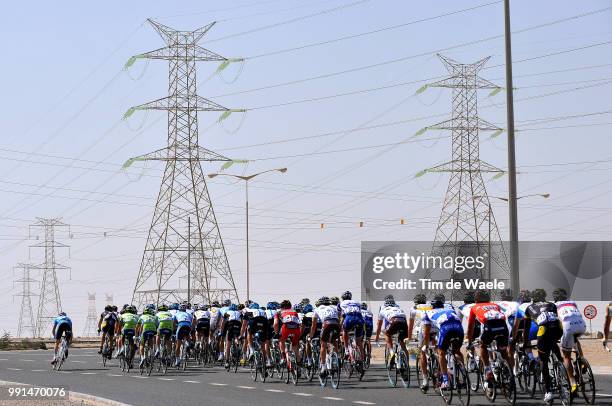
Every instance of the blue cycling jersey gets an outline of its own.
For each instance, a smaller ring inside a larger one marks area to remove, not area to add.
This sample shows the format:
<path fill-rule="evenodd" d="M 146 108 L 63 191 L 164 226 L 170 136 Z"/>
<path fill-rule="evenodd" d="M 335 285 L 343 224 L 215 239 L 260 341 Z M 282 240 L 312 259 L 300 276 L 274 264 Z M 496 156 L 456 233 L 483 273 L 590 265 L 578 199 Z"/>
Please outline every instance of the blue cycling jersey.
<path fill-rule="evenodd" d="M 175 316 L 177 323 L 187 323 L 191 324 L 193 320 L 193 315 L 187 312 L 183 311 L 178 311 Z"/>
<path fill-rule="evenodd" d="M 59 316 L 55 318 L 53 324 L 54 327 L 57 327 L 62 324 L 67 324 L 71 327 L 72 327 L 72 323 L 71 319 L 67 316 Z"/>

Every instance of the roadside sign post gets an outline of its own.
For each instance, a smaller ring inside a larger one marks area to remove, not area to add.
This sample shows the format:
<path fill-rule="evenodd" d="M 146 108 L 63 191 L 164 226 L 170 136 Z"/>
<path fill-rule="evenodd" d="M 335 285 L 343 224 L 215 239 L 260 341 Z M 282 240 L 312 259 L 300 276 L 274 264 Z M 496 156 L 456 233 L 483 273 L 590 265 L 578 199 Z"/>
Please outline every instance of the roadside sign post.
<path fill-rule="evenodd" d="M 590 304 L 586 306 L 585 307 L 583 311 L 584 316 L 589 320 L 589 325 L 590 335 L 591 339 L 593 337 L 592 326 L 592 319 L 594 319 L 597 315 L 597 309 L 594 305 Z"/>

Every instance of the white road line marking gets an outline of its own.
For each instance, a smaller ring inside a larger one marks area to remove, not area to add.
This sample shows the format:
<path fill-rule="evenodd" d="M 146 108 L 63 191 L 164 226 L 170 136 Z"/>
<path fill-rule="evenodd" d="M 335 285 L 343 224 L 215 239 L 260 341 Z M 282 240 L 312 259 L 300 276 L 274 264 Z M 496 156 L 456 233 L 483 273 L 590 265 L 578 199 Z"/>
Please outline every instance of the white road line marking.
<path fill-rule="evenodd" d="M 59 373 L 66 374 L 72 374 L 72 372 L 68 371 L 58 371 Z"/>
<path fill-rule="evenodd" d="M 227 384 L 223 383 L 219 383 L 211 382 L 208 384 L 215 386 L 227 386 Z"/>
<path fill-rule="evenodd" d="M 172 378 L 158 378 L 156 379 L 167 381 L 172 381 L 176 379 Z"/>
<path fill-rule="evenodd" d="M 2 358 L 0 358 L 0 361 L 8 361 L 8 359 Z"/>
<path fill-rule="evenodd" d="M 198 384 L 202 382 L 190 380 L 186 380 L 182 382 L 187 383 L 194 383 Z"/>
<path fill-rule="evenodd" d="M 46 372 L 46 370 L 42 369 L 34 369 L 36 370 L 32 370 L 32 372 Z"/>
<path fill-rule="evenodd" d="M 107 376 L 118 377 L 120 377 L 124 375 L 116 374 L 107 374 Z"/>
<path fill-rule="evenodd" d="M 331 400 L 339 401 L 343 401 L 344 400 L 343 398 L 335 397 L 322 397 L 322 399 Z"/>
<path fill-rule="evenodd" d="M 249 386 L 243 386 L 240 385 L 236 386 L 237 388 L 246 389 L 255 389 L 255 387 Z"/>
<path fill-rule="evenodd" d="M 296 393 L 292 393 L 293 395 L 307 397 L 313 396 L 312 394 L 306 393 L 302 393 L 298 392 Z"/>
<path fill-rule="evenodd" d="M 595 396 L 611 397 L 612 397 L 612 394 L 609 394 L 599 393 Z"/>
<path fill-rule="evenodd" d="M 6 368 L 9 370 L 17 371 L 21 371 L 23 369 L 17 368 Z"/>
<path fill-rule="evenodd" d="M 149 376 L 144 376 L 134 375 L 131 377 L 139 379 L 147 379 L 148 377 Z"/>
<path fill-rule="evenodd" d="M 354 401 L 352 402 L 356 404 L 367 405 L 375 405 L 376 403 L 365 401 Z"/>
<path fill-rule="evenodd" d="M 276 389 L 266 389 L 264 390 L 268 392 L 278 393 L 282 393 L 286 392 L 284 390 Z"/>
<path fill-rule="evenodd" d="M 81 374 L 85 375 L 95 375 L 98 373 L 92 372 L 85 372 Z"/>
<path fill-rule="evenodd" d="M 87 361 L 77 360 L 72 360 L 71 363 L 84 363 Z"/>
<path fill-rule="evenodd" d="M 34 362 L 34 360 L 28 359 L 20 359 L 20 361 L 25 362 Z"/>

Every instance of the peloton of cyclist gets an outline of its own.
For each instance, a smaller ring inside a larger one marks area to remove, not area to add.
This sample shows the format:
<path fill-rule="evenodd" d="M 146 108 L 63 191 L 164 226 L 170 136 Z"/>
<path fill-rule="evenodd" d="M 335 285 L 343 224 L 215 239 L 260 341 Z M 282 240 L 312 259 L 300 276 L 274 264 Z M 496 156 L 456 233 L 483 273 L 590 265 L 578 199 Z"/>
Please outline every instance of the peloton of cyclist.
<path fill-rule="evenodd" d="M 340 334 L 340 327 L 338 307 L 333 305 L 329 297 L 323 295 L 315 304 L 314 314 L 312 317 L 312 322 L 310 332 L 310 339 L 314 338 L 318 330 L 318 326 L 320 323 L 320 357 L 319 359 L 320 369 L 319 373 L 321 377 L 325 376 L 327 372 L 327 367 L 326 362 L 328 347 L 328 343 L 333 343 L 335 352 L 338 352 L 337 340 Z"/>
<path fill-rule="evenodd" d="M 72 322 L 70 318 L 62 310 L 58 315 L 53 321 L 52 334 L 55 340 L 54 352 L 54 356 L 50 364 L 55 364 L 57 361 L 57 354 L 61 340 L 62 336 L 65 336 L 68 346 L 66 350 L 65 357 L 68 358 L 68 348 L 70 345 L 72 338 Z"/>
<path fill-rule="evenodd" d="M 354 330 L 355 340 L 359 349 L 359 359 L 354 359 L 354 363 L 361 363 L 364 352 L 363 340 L 364 332 L 364 321 L 361 310 L 361 305 L 358 301 L 352 300 L 352 293 L 349 291 L 345 291 L 342 295 L 342 302 L 340 302 L 341 317 L 342 333 L 342 337 L 344 348 L 349 349 L 349 333 Z"/>
<path fill-rule="evenodd" d="M 106 305 L 104 311 L 100 314 L 97 331 L 98 333 L 102 332 L 98 354 L 101 354 L 104 344 L 105 338 L 108 336 L 110 343 L 110 351 L 112 355 L 114 347 L 114 337 L 115 325 L 117 321 L 117 314 L 113 311 L 114 307 L 111 305 Z"/>

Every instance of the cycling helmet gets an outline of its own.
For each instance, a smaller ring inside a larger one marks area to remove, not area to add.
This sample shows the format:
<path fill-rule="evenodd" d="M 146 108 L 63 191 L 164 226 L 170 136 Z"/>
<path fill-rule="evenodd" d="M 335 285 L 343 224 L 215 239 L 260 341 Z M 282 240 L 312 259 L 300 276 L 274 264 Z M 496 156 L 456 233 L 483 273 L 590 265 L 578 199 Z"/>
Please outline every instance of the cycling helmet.
<path fill-rule="evenodd" d="M 118 310 L 117 306 L 115 305 L 112 306 L 112 311 L 115 312 L 119 311 Z"/>
<path fill-rule="evenodd" d="M 515 298 L 514 297 L 512 289 L 508 288 L 503 290 L 500 295 L 502 301 L 511 301 Z"/>
<path fill-rule="evenodd" d="M 154 315 L 155 313 L 153 309 L 147 306 L 143 311 L 143 314 Z"/>
<path fill-rule="evenodd" d="M 532 292 L 532 298 L 533 302 L 545 302 L 546 300 L 547 294 L 545 290 L 540 288 L 536 289 Z"/>
<path fill-rule="evenodd" d="M 214 307 L 220 307 L 220 305 L 219 301 L 216 300 L 212 302 L 211 306 Z"/>
<path fill-rule="evenodd" d="M 319 301 L 320 305 L 327 305 L 325 306 L 331 305 L 331 300 L 330 298 L 326 296 L 322 296 L 318 301 Z"/>
<path fill-rule="evenodd" d="M 106 305 L 104 309 L 104 310 L 108 312 L 112 311 L 113 306 L 109 305 Z"/>
<path fill-rule="evenodd" d="M 274 310 L 275 308 L 275 303 L 273 302 L 269 302 L 266 304 L 266 308 L 270 310 Z"/>
<path fill-rule="evenodd" d="M 523 303 L 531 302 L 531 292 L 527 290 L 521 290 L 518 296 L 518 302 L 522 304 Z"/>
<path fill-rule="evenodd" d="M 481 303 L 490 302 L 491 298 L 490 292 L 487 290 L 483 290 L 481 289 L 476 292 L 475 296 L 475 300 L 477 303 Z"/>
<path fill-rule="evenodd" d="M 440 295 L 436 295 L 432 301 L 430 303 L 432 307 L 432 308 L 436 309 L 443 308 L 444 306 L 443 294 L 441 298 Z"/>
<path fill-rule="evenodd" d="M 568 299 L 568 294 L 566 290 L 562 288 L 558 288 L 553 291 L 553 299 L 555 302 L 564 301 Z"/>
<path fill-rule="evenodd" d="M 368 308 L 368 307 L 366 302 L 362 302 L 361 305 L 361 309 L 363 310 L 367 310 Z"/>
<path fill-rule="evenodd" d="M 253 302 L 253 301 L 249 299 L 248 301 L 247 299 L 244 303 L 245 308 L 246 307 L 250 307 L 250 306 Z"/>
<path fill-rule="evenodd" d="M 162 312 L 163 311 L 167 311 L 168 309 L 168 308 L 165 303 L 164 305 L 163 303 L 159 306 L 158 311 Z"/>
<path fill-rule="evenodd" d="M 464 304 L 471 304 L 475 303 L 475 292 L 473 291 L 466 291 L 464 295 L 464 299 L 463 300 Z"/>
<path fill-rule="evenodd" d="M 310 299 L 308 298 L 303 298 L 301 301 L 302 304 L 308 304 L 310 303 Z"/>
<path fill-rule="evenodd" d="M 122 311 L 125 311 L 129 306 L 129 304 L 124 304 L 122 307 Z"/>
<path fill-rule="evenodd" d="M 177 303 L 172 303 L 169 307 L 170 310 L 178 310 L 179 308 L 179 304 Z"/>
<path fill-rule="evenodd" d="M 446 302 L 445 295 L 441 293 L 439 293 L 434 296 L 434 301 L 438 301 L 444 303 Z"/>
<path fill-rule="evenodd" d="M 188 307 L 185 303 L 181 303 L 178 310 L 182 312 L 185 312 L 186 311 Z"/>
<path fill-rule="evenodd" d="M 148 304 L 146 307 L 146 309 L 153 310 L 151 311 L 155 312 L 155 305 L 153 304 Z"/>
<path fill-rule="evenodd" d="M 245 305 L 243 304 L 238 304 L 237 307 L 238 310 L 241 311 L 244 309 L 245 309 Z"/>
<path fill-rule="evenodd" d="M 396 305 L 396 303 L 394 299 L 390 294 L 389 296 L 385 298 L 384 305 L 386 307 L 395 307 Z M 390 296 L 392 297 L 389 297 Z"/>
<path fill-rule="evenodd" d="M 291 309 L 292 306 L 290 301 L 287 298 L 280 303 L 280 309 L 284 310 L 289 309 Z"/>
<path fill-rule="evenodd" d="M 301 303 L 297 303 L 293 305 L 293 310 L 299 313 L 302 313 L 303 309 L 302 305 Z"/>
<path fill-rule="evenodd" d="M 329 300 L 331 300 L 331 304 L 334 305 L 338 305 L 340 301 L 338 297 L 333 297 Z"/>
<path fill-rule="evenodd" d="M 352 293 L 348 290 L 344 292 L 341 297 L 343 301 L 344 300 L 351 300 L 352 298 Z"/>
<path fill-rule="evenodd" d="M 303 306 L 303 312 L 305 313 L 309 313 L 313 311 L 314 309 L 312 305 L 313 304 L 308 303 Z"/>
<path fill-rule="evenodd" d="M 222 304 L 223 304 L 223 307 L 229 307 L 231 304 L 231 300 L 229 299 L 225 299 Z"/>
<path fill-rule="evenodd" d="M 250 309 L 259 309 L 260 307 L 260 305 L 258 303 L 254 302 L 252 302 L 249 306 Z"/>
<path fill-rule="evenodd" d="M 62 310 L 59 314 L 59 316 L 66 316 L 66 313 L 63 311 Z"/>
<path fill-rule="evenodd" d="M 426 303 L 427 299 L 426 300 L 426 295 L 422 293 L 419 293 L 414 296 L 413 301 L 415 305 L 424 304 Z"/>
<path fill-rule="evenodd" d="M 238 310 L 238 306 L 235 304 L 230 304 L 228 308 L 228 310 L 232 311 L 236 311 Z"/>

